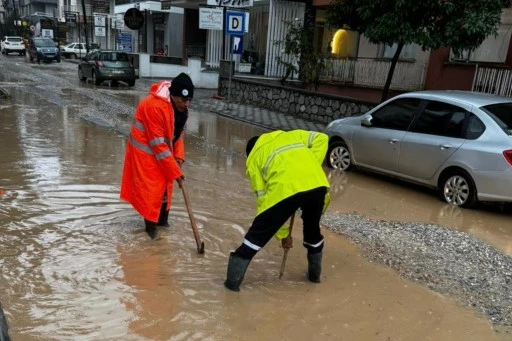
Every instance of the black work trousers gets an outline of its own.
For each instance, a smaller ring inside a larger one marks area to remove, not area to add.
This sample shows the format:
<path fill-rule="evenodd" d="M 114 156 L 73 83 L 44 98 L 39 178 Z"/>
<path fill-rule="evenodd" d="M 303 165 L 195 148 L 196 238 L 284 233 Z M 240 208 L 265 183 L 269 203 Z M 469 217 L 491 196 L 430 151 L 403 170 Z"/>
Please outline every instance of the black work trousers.
<path fill-rule="evenodd" d="M 243 244 L 234 252 L 239 256 L 243 258 L 250 259 L 265 245 L 296 211 L 300 208 L 302 212 L 301 217 L 303 221 L 303 245 L 308 249 L 308 253 L 314 254 L 322 251 L 324 244 L 322 235 L 320 231 L 320 221 L 324 206 L 325 196 L 327 191 L 327 187 L 320 187 L 309 191 L 298 193 L 290 197 L 285 199 L 258 215 L 254 220 L 246 235 Z"/>

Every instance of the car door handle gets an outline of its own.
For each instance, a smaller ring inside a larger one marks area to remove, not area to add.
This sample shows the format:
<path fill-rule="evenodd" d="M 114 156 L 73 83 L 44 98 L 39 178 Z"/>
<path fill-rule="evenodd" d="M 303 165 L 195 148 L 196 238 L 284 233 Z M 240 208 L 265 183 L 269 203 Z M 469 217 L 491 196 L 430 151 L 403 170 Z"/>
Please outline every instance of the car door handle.
<path fill-rule="evenodd" d="M 392 144 L 393 144 L 399 141 L 399 140 L 395 138 L 391 138 L 390 140 L 389 138 L 389 142 Z"/>
<path fill-rule="evenodd" d="M 441 145 L 440 146 L 441 150 L 449 149 L 452 148 L 452 145 L 447 144 L 443 144 Z"/>

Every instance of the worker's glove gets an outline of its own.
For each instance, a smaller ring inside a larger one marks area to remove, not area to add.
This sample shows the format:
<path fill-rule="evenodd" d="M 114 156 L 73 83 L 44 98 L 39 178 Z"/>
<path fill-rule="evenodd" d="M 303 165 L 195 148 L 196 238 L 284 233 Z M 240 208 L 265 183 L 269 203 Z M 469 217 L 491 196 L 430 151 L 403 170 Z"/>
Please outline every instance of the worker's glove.
<path fill-rule="evenodd" d="M 290 233 L 289 226 L 287 225 L 283 225 L 277 232 L 275 235 L 275 238 L 280 241 L 288 237 Z"/>
<path fill-rule="evenodd" d="M 181 190 L 182 186 L 182 182 L 185 180 L 184 176 L 182 176 L 176 179 L 176 181 L 177 181 L 180 188 Z"/>
<path fill-rule="evenodd" d="M 293 239 L 291 235 L 289 235 L 289 236 L 281 240 L 281 242 L 283 249 L 288 250 L 292 248 L 293 246 Z"/>

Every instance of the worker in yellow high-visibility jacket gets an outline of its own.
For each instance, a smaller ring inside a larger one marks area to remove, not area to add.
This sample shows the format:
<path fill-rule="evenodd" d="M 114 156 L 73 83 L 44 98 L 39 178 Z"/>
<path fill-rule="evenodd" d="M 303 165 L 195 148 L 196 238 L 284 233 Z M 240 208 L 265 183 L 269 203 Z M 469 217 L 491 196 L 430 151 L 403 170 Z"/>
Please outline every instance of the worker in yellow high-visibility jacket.
<path fill-rule="evenodd" d="M 253 137 L 248 141 L 246 149 L 247 157 L 246 166 L 252 189 L 257 197 L 257 214 L 240 247 L 230 254 L 225 285 L 229 290 L 238 291 L 248 266 L 254 256 L 275 235 L 281 240 L 284 248 L 291 248 L 291 237 L 283 226 L 290 217 L 300 208 L 302 212 L 301 217 L 303 221 L 303 244 L 307 249 L 308 269 L 307 276 L 309 280 L 316 283 L 320 282 L 322 255 L 324 240 L 320 230 L 320 218 L 329 203 L 329 184 L 322 166 L 328 147 L 328 135 L 319 132 L 298 130 L 288 132 L 276 131 Z"/>

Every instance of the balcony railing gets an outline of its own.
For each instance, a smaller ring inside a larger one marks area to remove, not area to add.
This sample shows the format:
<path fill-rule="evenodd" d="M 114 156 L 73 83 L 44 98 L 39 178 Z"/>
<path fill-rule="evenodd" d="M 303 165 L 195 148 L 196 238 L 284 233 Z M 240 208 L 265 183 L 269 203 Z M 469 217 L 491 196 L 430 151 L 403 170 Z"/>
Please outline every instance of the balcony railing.
<path fill-rule="evenodd" d="M 328 81 L 334 81 L 344 83 L 350 83 L 354 85 L 380 88 L 384 87 L 388 72 L 392 62 L 388 60 L 366 59 L 360 58 L 355 60 L 346 59 L 334 59 L 327 61 L 327 66 L 322 79 Z M 398 61 L 393 76 L 390 88 L 397 90 L 413 91 L 423 89 L 426 71 L 426 64 L 418 62 L 402 62 Z"/>
<path fill-rule="evenodd" d="M 473 81 L 472 87 L 472 91 L 492 94 L 509 97 L 512 97 L 512 70 L 508 69 L 501 68 L 485 67 L 481 67 L 477 65 Z"/>

